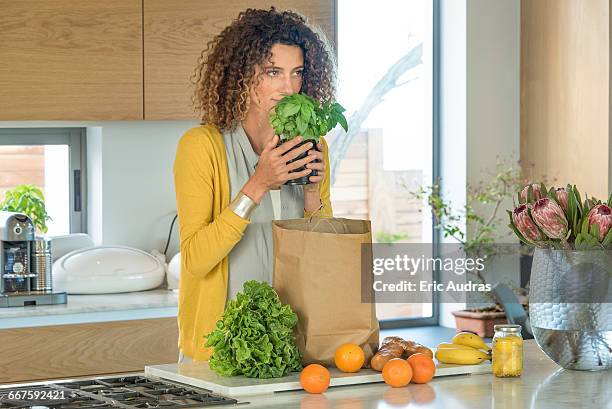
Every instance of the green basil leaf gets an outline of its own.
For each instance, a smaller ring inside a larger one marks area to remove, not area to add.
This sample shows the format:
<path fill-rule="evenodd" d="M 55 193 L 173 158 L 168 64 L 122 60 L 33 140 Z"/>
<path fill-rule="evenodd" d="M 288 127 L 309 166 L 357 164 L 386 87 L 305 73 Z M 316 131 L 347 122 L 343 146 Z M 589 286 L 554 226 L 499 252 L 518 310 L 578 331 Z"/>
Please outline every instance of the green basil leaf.
<path fill-rule="evenodd" d="M 338 121 L 342 127 L 345 131 L 346 132 L 348 132 L 348 123 L 346 119 L 343 115 L 341 115 L 338 117 Z"/>
<path fill-rule="evenodd" d="M 300 116 L 302 121 L 307 124 L 310 120 L 312 111 L 312 109 L 308 107 L 309 106 L 305 104 L 301 106 L 300 111 Z"/>
<path fill-rule="evenodd" d="M 296 122 L 298 134 L 303 134 L 306 130 L 308 125 L 307 122 L 303 121 L 300 115 L 296 118 Z"/>
<path fill-rule="evenodd" d="M 300 105 L 296 104 L 289 104 L 284 107 L 282 112 L 283 114 L 283 116 L 288 117 L 295 114 L 300 111 Z"/>

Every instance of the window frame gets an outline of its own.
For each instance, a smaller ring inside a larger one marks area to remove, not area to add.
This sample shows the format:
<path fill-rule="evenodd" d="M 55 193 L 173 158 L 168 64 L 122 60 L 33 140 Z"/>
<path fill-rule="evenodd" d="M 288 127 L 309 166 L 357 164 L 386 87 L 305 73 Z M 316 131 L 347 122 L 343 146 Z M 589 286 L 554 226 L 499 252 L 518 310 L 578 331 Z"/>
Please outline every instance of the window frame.
<path fill-rule="evenodd" d="M 432 9 L 432 123 L 432 181 L 439 180 L 441 174 L 440 161 L 440 52 L 440 0 L 433 0 Z M 439 306 L 440 299 L 438 294 L 435 290 L 432 295 L 432 316 L 427 317 L 380 321 L 380 329 L 392 329 L 416 327 L 429 326 L 438 326 L 440 309 Z M 435 229 L 432 222 L 432 252 L 434 259 L 440 256 L 440 250 L 441 237 L 439 229 Z M 436 269 L 433 273 L 433 280 L 440 282 L 440 271 Z"/>
<path fill-rule="evenodd" d="M 440 157 L 440 41 L 440 0 L 432 0 L 432 113 L 432 181 L 439 180 L 441 174 Z M 381 330 L 429 326 L 438 326 L 440 314 L 439 295 L 434 291 L 432 295 L 432 314 L 430 317 L 408 318 L 389 320 L 379 320 L 379 325 Z M 432 249 L 434 257 L 439 257 L 440 251 L 441 236 L 439 230 L 435 229 L 432 222 Z M 338 57 L 337 49 L 338 47 L 338 0 L 334 0 L 334 43 L 336 47 L 335 54 L 337 60 Z M 440 281 L 440 272 L 437 270 L 433 272 L 433 280 Z"/>
<path fill-rule="evenodd" d="M 432 182 L 438 180 L 441 174 L 440 157 L 440 48 L 440 0 L 433 0 L 432 9 L 432 123 Z M 432 317 L 412 318 L 380 321 L 380 329 L 391 329 L 439 325 L 439 319 L 440 309 L 439 305 L 440 299 L 438 292 L 433 291 L 432 298 Z M 432 222 L 432 254 L 435 259 L 440 256 L 441 235 L 439 230 L 435 228 Z M 440 271 L 436 269 L 432 275 L 433 280 L 439 282 L 440 280 Z"/>
<path fill-rule="evenodd" d="M 70 233 L 87 233 L 87 198 L 86 145 L 86 128 L 0 128 L 0 145 L 67 145 L 69 149 L 69 202 L 70 210 L 69 215 Z"/>

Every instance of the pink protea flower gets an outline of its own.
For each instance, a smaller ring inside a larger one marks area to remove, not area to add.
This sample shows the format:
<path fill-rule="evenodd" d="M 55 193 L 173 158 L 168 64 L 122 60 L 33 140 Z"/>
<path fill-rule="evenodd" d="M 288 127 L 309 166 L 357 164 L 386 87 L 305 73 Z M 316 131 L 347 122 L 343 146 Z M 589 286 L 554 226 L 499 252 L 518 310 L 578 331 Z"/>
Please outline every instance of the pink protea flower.
<path fill-rule="evenodd" d="M 557 200 L 563 209 L 563 210 L 567 212 L 568 208 L 568 192 L 566 188 L 557 188 L 555 192 L 555 193 Z"/>
<path fill-rule="evenodd" d="M 541 189 L 540 184 L 533 183 L 535 184 L 528 185 L 523 188 L 520 194 L 520 196 L 523 202 L 527 202 L 528 196 L 528 191 L 530 186 L 532 187 L 533 195 L 534 202 L 542 198 Z"/>
<path fill-rule="evenodd" d="M 515 226 L 520 233 L 528 240 L 534 242 L 541 241 L 545 239 L 545 238 L 532 219 L 529 213 L 527 205 L 523 204 L 514 209 L 512 216 L 512 220 Z"/>
<path fill-rule="evenodd" d="M 594 207 L 588 214 L 589 226 L 591 227 L 598 224 L 599 230 L 599 236 L 598 238 L 600 242 L 603 241 L 608 232 L 612 226 L 612 209 L 608 206 L 604 204 L 599 204 Z"/>
<path fill-rule="evenodd" d="M 568 231 L 568 222 L 562 208 L 554 201 L 548 198 L 542 198 L 534 204 L 531 214 L 535 222 L 548 237 L 552 239 L 565 239 Z"/>

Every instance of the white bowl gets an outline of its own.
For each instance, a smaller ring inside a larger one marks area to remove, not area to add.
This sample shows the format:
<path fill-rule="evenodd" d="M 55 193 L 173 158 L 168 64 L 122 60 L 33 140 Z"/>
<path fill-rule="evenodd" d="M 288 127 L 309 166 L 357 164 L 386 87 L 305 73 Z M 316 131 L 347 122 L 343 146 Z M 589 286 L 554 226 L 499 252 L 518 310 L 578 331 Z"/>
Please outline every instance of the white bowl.
<path fill-rule="evenodd" d="M 92 239 L 88 234 L 79 233 L 70 234 L 51 237 L 51 247 L 53 259 L 54 261 L 71 252 L 79 249 L 92 247 L 95 245 Z"/>
<path fill-rule="evenodd" d="M 165 270 L 163 263 L 151 255 L 141 250 L 123 246 L 96 246 L 73 251 L 58 259 L 53 265 L 52 275 L 53 283 L 53 290 L 70 294 L 96 294 L 119 293 L 150 290 L 159 286 L 164 282 Z"/>

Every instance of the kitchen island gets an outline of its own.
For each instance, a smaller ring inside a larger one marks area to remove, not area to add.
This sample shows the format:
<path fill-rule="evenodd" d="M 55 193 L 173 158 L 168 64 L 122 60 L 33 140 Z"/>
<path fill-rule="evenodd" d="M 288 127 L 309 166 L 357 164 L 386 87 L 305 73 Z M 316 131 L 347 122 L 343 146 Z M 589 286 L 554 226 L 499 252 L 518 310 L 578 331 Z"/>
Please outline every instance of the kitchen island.
<path fill-rule="evenodd" d="M 63 377 L 72 377 L 142 370 L 145 365 L 152 362 L 175 362 L 178 356 L 178 339 L 177 314 L 178 292 L 161 289 L 147 291 L 115 294 L 85 295 L 68 295 L 67 304 L 0 308 L 0 338 L 3 352 L 0 356 L 0 384 Z"/>
<path fill-rule="evenodd" d="M 391 388 L 383 383 L 353 386 L 335 387 L 320 395 L 311 395 L 303 391 L 290 392 L 239 398 L 240 402 L 249 401 L 248 408 L 307 408 L 311 409 L 344 408 L 356 409 L 417 408 L 438 408 L 461 409 L 499 408 L 515 409 L 612 408 L 612 371 L 595 372 L 571 371 L 560 368 L 541 351 L 533 340 L 529 340 L 525 342 L 524 357 L 524 372 L 520 378 L 497 378 L 490 374 L 450 376 L 434 378 L 430 383 L 422 385 L 411 384 L 404 388 Z"/>
<path fill-rule="evenodd" d="M 312 395 L 302 391 L 281 392 L 274 394 L 245 396 L 237 398 L 237 405 L 222 397 L 208 395 L 206 391 L 190 388 L 186 385 L 172 385 L 165 381 L 153 378 L 145 379 L 142 372 L 127 373 L 75 379 L 59 379 L 53 381 L 74 388 L 78 384 L 84 387 L 83 393 L 95 393 L 90 385 L 107 385 L 99 392 L 107 399 L 120 399 L 104 406 L 111 408 L 161 407 L 196 408 L 186 397 L 194 393 L 214 407 L 281 408 L 305 408 L 316 409 L 339 408 L 355 409 L 418 408 L 464 408 L 468 409 L 489 408 L 529 408 L 533 409 L 556 408 L 612 408 L 612 371 L 595 372 L 570 371 L 561 369 L 544 355 L 533 341 L 525 341 L 525 369 L 522 377 L 501 379 L 490 374 L 450 376 L 435 378 L 429 383 L 421 385 L 412 384 L 403 388 L 391 388 L 383 383 L 330 388 L 325 394 Z M 47 381 L 20 385 L 1 385 L 0 400 L 7 390 L 53 388 Z M 89 402 L 66 401 L 53 407 L 62 408 L 85 408 Z M 151 391 L 137 398 L 138 390 L 146 391 L 150 386 L 160 393 Z M 177 399 L 158 403 L 157 399 Z M 225 399 L 224 406 L 217 403 Z M 39 402 L 35 405 L 46 404 Z"/>

